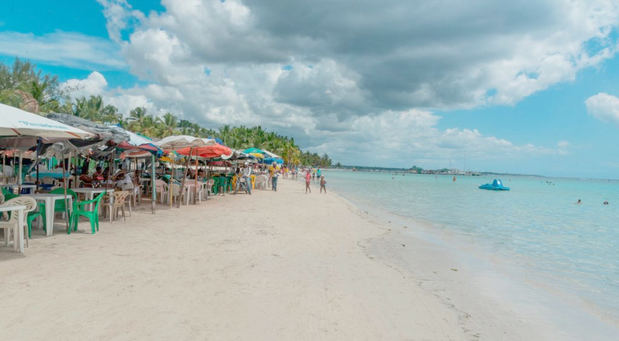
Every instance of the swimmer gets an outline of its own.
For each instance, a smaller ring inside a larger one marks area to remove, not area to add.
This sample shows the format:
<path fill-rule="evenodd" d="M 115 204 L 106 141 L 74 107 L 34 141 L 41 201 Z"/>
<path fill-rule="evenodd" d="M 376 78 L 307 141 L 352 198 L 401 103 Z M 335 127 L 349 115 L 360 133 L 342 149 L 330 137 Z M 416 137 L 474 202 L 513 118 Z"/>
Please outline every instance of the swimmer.
<path fill-rule="evenodd" d="M 603 204 L 604 205 L 609 205 L 608 201 L 604 201 Z"/>
<path fill-rule="evenodd" d="M 578 205 L 582 204 L 582 203 L 581 199 L 578 199 L 576 203 Z"/>

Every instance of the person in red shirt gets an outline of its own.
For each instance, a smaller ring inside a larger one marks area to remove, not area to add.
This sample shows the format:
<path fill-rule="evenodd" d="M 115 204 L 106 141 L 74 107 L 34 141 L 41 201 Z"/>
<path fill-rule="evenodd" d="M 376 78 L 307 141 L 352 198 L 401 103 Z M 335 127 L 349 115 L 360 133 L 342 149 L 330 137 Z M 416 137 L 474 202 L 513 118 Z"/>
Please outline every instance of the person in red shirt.
<path fill-rule="evenodd" d="M 309 193 L 311 193 L 310 183 L 311 181 L 311 171 L 309 170 L 307 170 L 305 178 L 306 182 L 306 186 L 305 193 L 307 194 L 309 190 Z"/>

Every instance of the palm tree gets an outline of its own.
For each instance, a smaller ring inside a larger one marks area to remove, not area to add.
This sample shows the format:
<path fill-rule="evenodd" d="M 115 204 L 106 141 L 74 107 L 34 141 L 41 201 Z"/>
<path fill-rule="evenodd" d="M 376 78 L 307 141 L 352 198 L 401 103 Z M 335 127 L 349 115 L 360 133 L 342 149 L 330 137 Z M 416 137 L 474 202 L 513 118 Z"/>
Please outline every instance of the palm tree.
<path fill-rule="evenodd" d="M 156 118 L 160 129 L 160 133 L 161 137 L 164 137 L 177 134 L 178 121 L 177 117 L 172 114 L 168 112 L 168 113 L 164 114 L 162 118 Z"/>

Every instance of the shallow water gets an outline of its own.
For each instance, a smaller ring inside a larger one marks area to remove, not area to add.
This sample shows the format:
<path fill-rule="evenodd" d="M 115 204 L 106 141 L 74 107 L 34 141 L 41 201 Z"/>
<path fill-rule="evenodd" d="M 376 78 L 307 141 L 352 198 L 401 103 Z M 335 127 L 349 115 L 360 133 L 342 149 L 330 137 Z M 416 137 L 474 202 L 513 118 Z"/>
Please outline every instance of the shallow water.
<path fill-rule="evenodd" d="M 401 217 L 430 222 L 433 230 L 443 239 L 447 236 L 472 245 L 481 256 L 498 257 L 518 269 L 523 269 L 533 274 L 540 287 L 578 301 L 580 305 L 615 323 L 619 317 L 619 181 L 531 177 L 527 176 L 502 176 L 504 185 L 512 188 L 510 192 L 481 191 L 478 186 L 492 181 L 493 177 L 458 176 L 455 182 L 448 176 L 398 174 L 383 172 L 357 172 L 330 170 L 325 172 L 329 187 L 363 207 L 380 209 Z M 575 204 L 579 198 L 583 204 Z M 606 200 L 610 205 L 601 205 Z"/>

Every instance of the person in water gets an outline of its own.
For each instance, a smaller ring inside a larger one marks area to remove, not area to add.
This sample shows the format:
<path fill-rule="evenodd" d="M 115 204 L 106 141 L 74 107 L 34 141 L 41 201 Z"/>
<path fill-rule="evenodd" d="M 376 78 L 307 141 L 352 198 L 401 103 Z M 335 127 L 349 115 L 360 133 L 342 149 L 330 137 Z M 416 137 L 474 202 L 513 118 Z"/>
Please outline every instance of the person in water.
<path fill-rule="evenodd" d="M 604 201 L 603 204 L 604 205 L 609 205 L 609 202 L 608 201 Z"/>
<path fill-rule="evenodd" d="M 323 175 L 322 177 L 321 175 L 320 180 L 320 193 L 322 193 L 324 189 L 324 191 L 325 195 L 327 193 L 326 188 L 326 181 Z"/>
<path fill-rule="evenodd" d="M 312 175 L 310 170 L 307 170 L 305 178 L 306 186 L 305 191 L 306 195 L 308 192 L 308 190 L 310 194 L 311 192 L 310 184 Z"/>
<path fill-rule="evenodd" d="M 578 199 L 576 203 L 578 205 L 582 204 L 582 203 L 581 199 Z"/>

